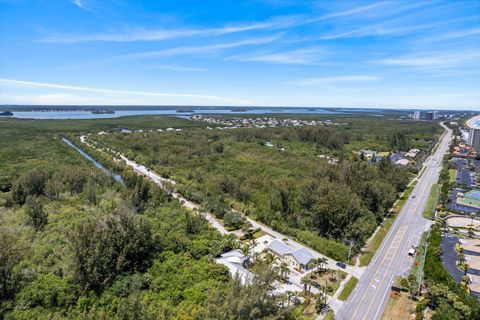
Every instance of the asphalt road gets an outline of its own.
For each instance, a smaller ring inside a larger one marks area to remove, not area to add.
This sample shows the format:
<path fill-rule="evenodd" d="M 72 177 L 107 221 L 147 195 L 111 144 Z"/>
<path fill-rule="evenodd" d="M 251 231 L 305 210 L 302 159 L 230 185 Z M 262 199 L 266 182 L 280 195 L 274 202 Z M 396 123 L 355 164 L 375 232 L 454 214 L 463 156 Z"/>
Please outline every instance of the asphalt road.
<path fill-rule="evenodd" d="M 432 184 L 437 182 L 442 166 L 442 159 L 448 148 L 452 135 L 451 130 L 442 125 L 446 131 L 434 154 L 429 157 L 425 163 L 425 170 L 418 180 L 417 184 L 386 236 L 371 262 L 362 275 L 356 288 L 349 298 L 341 307 L 336 318 L 341 320 L 360 319 L 372 320 L 381 318 L 388 299 L 391 287 L 397 276 L 402 274 L 406 275 L 414 259 L 407 254 L 412 245 L 418 245 L 423 232 L 427 230 L 432 222 L 422 217 L 422 213 L 428 200 Z"/>

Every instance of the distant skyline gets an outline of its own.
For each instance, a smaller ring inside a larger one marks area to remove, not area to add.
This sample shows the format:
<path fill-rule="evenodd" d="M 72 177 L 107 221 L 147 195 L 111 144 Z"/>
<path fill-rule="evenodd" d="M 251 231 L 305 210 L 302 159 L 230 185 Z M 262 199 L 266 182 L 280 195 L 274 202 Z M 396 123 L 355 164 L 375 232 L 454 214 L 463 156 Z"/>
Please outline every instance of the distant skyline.
<path fill-rule="evenodd" d="M 353 107 L 431 109 L 459 109 L 480 110 L 480 1 L 296 1 L 290 0 L 234 1 L 159 1 L 56 0 L 52 1 L 0 0 L 0 104 L 103 105 L 204 105 L 334 107 Z"/>

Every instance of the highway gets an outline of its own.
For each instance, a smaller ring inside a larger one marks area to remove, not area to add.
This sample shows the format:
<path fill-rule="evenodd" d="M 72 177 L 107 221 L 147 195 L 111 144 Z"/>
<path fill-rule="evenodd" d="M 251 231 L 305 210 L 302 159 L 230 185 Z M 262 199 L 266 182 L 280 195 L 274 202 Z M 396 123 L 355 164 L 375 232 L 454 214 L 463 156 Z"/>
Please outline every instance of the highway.
<path fill-rule="evenodd" d="M 437 182 L 442 166 L 442 159 L 448 149 L 452 136 L 452 130 L 441 124 L 445 130 L 443 135 L 434 154 L 428 157 L 424 166 L 424 172 L 418 179 L 416 186 L 397 217 L 371 262 L 359 279 L 359 283 L 348 299 L 341 307 L 336 317 L 342 320 L 359 319 L 374 320 L 382 317 L 392 285 L 398 275 L 407 275 L 414 259 L 407 254 L 412 245 L 418 245 L 423 232 L 428 230 L 432 221 L 422 218 L 422 213 L 428 200 L 432 185 Z"/>

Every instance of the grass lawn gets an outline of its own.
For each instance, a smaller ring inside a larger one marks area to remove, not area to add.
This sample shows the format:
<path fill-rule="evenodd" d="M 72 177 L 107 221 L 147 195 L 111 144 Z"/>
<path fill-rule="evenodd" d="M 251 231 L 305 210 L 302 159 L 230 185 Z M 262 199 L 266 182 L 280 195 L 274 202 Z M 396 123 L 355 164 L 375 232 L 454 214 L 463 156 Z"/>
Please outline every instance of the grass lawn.
<path fill-rule="evenodd" d="M 427 236 L 427 232 L 423 232 L 421 240 L 419 246 L 417 250 L 414 262 L 412 267 L 411 274 L 417 278 L 419 273 L 423 268 L 423 259 L 425 248 L 425 243 Z"/>
<path fill-rule="evenodd" d="M 255 239 L 259 238 L 264 235 L 267 234 L 262 230 L 260 230 L 258 231 L 253 234 L 253 238 Z"/>
<path fill-rule="evenodd" d="M 349 280 L 345 285 L 342 292 L 339 294 L 338 299 L 342 301 L 348 300 L 347 299 L 356 286 L 358 282 L 358 279 L 352 276 Z"/>
<path fill-rule="evenodd" d="M 387 307 L 381 319 L 384 320 L 409 319 L 410 316 L 415 306 L 415 302 L 408 298 L 408 293 L 402 293 L 392 292 L 388 301 Z"/>
<path fill-rule="evenodd" d="M 324 320 L 335 320 L 334 312 L 331 310 L 329 310 L 326 315 L 325 314 Z"/>
<path fill-rule="evenodd" d="M 455 183 L 456 179 L 457 170 L 455 169 L 450 169 L 448 170 L 449 174 L 449 182 L 451 183 Z"/>
<path fill-rule="evenodd" d="M 395 206 L 392 210 L 391 213 L 385 220 L 378 231 L 375 235 L 370 241 L 362 256 L 360 258 L 360 266 L 367 266 L 370 262 L 375 254 L 387 233 L 389 229 L 395 220 L 396 216 L 400 211 L 416 185 L 416 181 L 407 188 Z"/>
<path fill-rule="evenodd" d="M 440 185 L 435 183 L 432 187 L 429 197 L 428 201 L 422 215 L 423 215 L 424 218 L 429 219 L 433 219 L 434 212 L 437 205 L 440 192 Z"/>

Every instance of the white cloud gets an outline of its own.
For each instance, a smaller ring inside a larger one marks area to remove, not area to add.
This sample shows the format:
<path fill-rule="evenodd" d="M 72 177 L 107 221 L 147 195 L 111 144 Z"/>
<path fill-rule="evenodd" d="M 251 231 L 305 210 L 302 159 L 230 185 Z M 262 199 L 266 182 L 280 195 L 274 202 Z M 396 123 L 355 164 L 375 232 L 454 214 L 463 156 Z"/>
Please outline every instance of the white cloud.
<path fill-rule="evenodd" d="M 205 68 L 195 67 L 189 67 L 173 65 L 159 65 L 152 67 L 155 68 L 169 70 L 176 71 L 195 72 L 202 72 L 207 71 L 209 70 Z"/>
<path fill-rule="evenodd" d="M 304 21 L 304 24 L 317 22 L 333 18 L 355 15 L 381 7 L 382 7 L 388 4 L 388 2 L 377 2 L 379 3 L 375 3 L 359 7 L 349 9 L 342 11 L 330 13 L 319 17 L 308 19 Z"/>
<path fill-rule="evenodd" d="M 148 41 L 159 41 L 171 39 L 196 36 L 205 37 L 211 37 L 256 30 L 272 27 L 275 20 L 271 22 L 254 23 L 242 25 L 229 25 L 218 28 L 162 29 L 151 30 L 140 28 L 131 28 L 121 32 L 111 33 L 87 34 L 51 34 L 40 39 L 40 42 L 51 43 L 67 43 L 90 42 L 125 42 Z"/>
<path fill-rule="evenodd" d="M 82 0 L 73 0 L 72 3 L 81 8 L 83 8 Z"/>
<path fill-rule="evenodd" d="M 107 94 L 127 96 L 163 97 L 176 98 L 184 98 L 201 99 L 207 101 L 213 101 L 236 104 L 252 104 L 253 101 L 242 99 L 223 97 L 214 95 L 192 94 L 170 93 L 153 92 L 110 89 L 96 88 L 47 83 L 18 80 L 6 79 L 0 79 L 0 84 L 7 85 L 25 87 L 36 88 L 59 89 L 78 91 L 101 94 Z M 59 97 L 57 93 L 56 97 Z"/>
<path fill-rule="evenodd" d="M 297 85 L 303 85 L 307 86 L 316 85 L 324 85 L 332 83 L 349 82 L 357 82 L 372 81 L 379 80 L 379 77 L 370 75 L 343 75 L 341 76 L 320 77 L 304 79 L 290 82 L 289 83 Z"/>
<path fill-rule="evenodd" d="M 262 62 L 272 63 L 289 64 L 312 64 L 319 60 L 325 52 L 322 48 L 307 48 L 306 49 L 302 49 L 280 52 L 263 52 L 251 54 L 244 55 L 240 55 L 232 56 L 226 59 L 227 60 L 245 61 Z"/>
<path fill-rule="evenodd" d="M 480 52 L 474 51 L 467 51 L 469 52 L 448 53 L 440 54 L 436 53 L 428 54 L 411 55 L 381 59 L 376 63 L 387 65 L 407 66 L 414 67 L 425 67 L 448 68 L 465 65 L 474 64 L 478 65 L 480 58 Z"/>
<path fill-rule="evenodd" d="M 474 28 L 472 29 L 467 29 L 455 31 L 437 35 L 426 39 L 422 39 L 422 41 L 430 42 L 439 41 L 449 40 L 463 38 L 467 37 L 476 36 L 480 34 L 480 28 Z"/>
<path fill-rule="evenodd" d="M 129 28 L 120 32 L 83 34 L 70 34 L 54 33 L 41 38 L 39 42 L 54 43 L 102 42 L 124 42 L 147 41 L 159 41 L 178 38 L 196 36 L 209 37 L 258 30 L 276 30 L 316 23 L 325 20 L 341 17 L 355 15 L 384 6 L 386 2 L 381 2 L 337 12 L 330 13 L 310 18 L 304 14 L 294 15 L 279 16 L 260 22 L 253 22 L 234 25 L 232 24 L 216 28 L 210 28 L 160 29 Z M 71 2 L 80 8 L 87 10 L 92 11 L 83 4 L 83 0 L 74 0 Z"/>
<path fill-rule="evenodd" d="M 203 54 L 215 54 L 221 51 L 228 49 L 245 46 L 251 46 L 265 44 L 270 43 L 278 39 L 282 35 L 280 34 L 273 36 L 269 37 L 257 38 L 253 38 L 234 42 L 220 43 L 208 45 L 188 46 L 178 47 L 160 50 L 142 52 L 120 56 L 114 58 L 141 59 L 145 59 L 161 57 L 176 56 L 180 55 Z"/>

